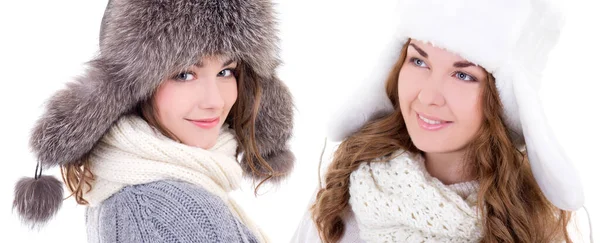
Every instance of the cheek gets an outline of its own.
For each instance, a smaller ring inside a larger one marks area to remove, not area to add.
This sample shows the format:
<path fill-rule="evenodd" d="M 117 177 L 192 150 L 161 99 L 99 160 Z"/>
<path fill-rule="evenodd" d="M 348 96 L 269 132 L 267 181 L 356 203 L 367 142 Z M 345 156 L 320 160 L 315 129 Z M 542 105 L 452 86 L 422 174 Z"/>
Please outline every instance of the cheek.
<path fill-rule="evenodd" d="M 481 92 L 479 85 L 467 84 L 463 85 L 455 85 L 449 88 L 446 97 L 447 102 L 458 121 L 465 125 L 465 127 L 474 130 L 478 130 L 483 120 L 481 97 Z"/>
<path fill-rule="evenodd" d="M 180 84 L 174 82 L 166 81 L 158 88 L 154 96 L 154 101 L 157 111 L 160 122 L 165 125 L 169 124 L 169 120 L 182 115 L 189 106 L 190 94 L 190 89 L 187 89 Z"/>
<path fill-rule="evenodd" d="M 171 84 L 170 85 L 168 81 L 159 86 L 154 96 L 154 102 L 157 110 L 162 120 L 163 113 L 170 110 L 169 107 L 171 107 L 175 104 L 171 104 L 174 102 L 175 94 L 174 90 Z"/>
<path fill-rule="evenodd" d="M 420 77 L 418 73 L 410 70 L 401 70 L 398 77 L 398 92 L 399 102 L 401 109 L 405 110 L 417 97 L 420 89 L 418 81 L 424 77 Z"/>
<path fill-rule="evenodd" d="M 220 85 L 219 89 L 221 93 L 221 97 L 223 98 L 224 104 L 224 110 L 229 111 L 233 105 L 236 101 L 238 96 L 237 81 L 232 81 L 234 82 L 227 82 Z"/>

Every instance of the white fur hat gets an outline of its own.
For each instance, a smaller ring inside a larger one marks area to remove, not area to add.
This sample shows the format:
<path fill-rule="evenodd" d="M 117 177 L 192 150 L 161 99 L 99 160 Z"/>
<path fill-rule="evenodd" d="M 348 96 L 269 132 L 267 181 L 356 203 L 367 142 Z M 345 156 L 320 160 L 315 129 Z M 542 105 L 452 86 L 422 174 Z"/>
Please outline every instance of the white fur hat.
<path fill-rule="evenodd" d="M 378 2 L 388 6 L 379 6 L 378 15 L 387 15 L 388 23 L 375 23 L 388 25 L 391 30 L 371 39 L 375 42 L 368 46 L 375 52 L 380 54 L 361 84 L 362 86 L 349 102 L 345 102 L 342 107 L 329 123 L 328 135 L 333 140 L 340 141 L 359 130 L 366 122 L 380 115 L 390 113 L 393 109 L 385 93 L 385 81 L 389 72 L 399 56 L 402 47 L 409 38 L 427 42 L 455 53 L 466 59 L 483 67 L 495 77 L 497 86 L 504 109 L 504 116 L 509 129 L 516 133 L 513 139 L 525 141 L 530 162 L 534 176 L 546 197 L 557 207 L 566 210 L 576 210 L 582 206 L 584 199 L 582 186 L 578 174 L 548 126 L 538 95 L 542 72 L 545 67 L 548 55 L 557 42 L 563 22 L 563 17 L 549 2 L 541 0 L 391 0 Z"/>

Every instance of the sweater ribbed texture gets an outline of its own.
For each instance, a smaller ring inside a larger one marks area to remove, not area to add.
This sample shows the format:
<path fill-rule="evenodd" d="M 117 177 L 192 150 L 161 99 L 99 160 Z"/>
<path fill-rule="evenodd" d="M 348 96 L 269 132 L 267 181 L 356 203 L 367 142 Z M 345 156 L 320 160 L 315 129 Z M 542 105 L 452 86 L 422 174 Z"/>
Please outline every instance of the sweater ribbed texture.
<path fill-rule="evenodd" d="M 137 242 L 242 242 L 258 242 L 248 228 L 239 222 L 221 199 L 202 188 L 185 182 L 175 181 L 159 181 L 146 184 L 129 186 L 124 188 L 96 207 L 88 207 L 86 218 L 89 242 L 103 242 L 130 243 Z"/>

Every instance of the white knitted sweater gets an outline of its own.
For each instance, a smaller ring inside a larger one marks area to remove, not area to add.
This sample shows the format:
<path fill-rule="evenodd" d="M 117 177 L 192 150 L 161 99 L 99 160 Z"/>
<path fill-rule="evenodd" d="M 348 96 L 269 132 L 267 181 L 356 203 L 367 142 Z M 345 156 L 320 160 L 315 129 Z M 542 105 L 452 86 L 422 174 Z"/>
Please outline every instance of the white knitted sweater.
<path fill-rule="evenodd" d="M 473 182 L 464 183 L 448 186 L 428 174 L 422 156 L 399 152 L 394 153 L 391 160 L 386 162 L 366 162 L 350 175 L 350 198 L 349 202 L 356 217 L 361 238 L 367 242 L 479 242 L 481 235 L 481 226 L 476 211 L 476 204 L 477 184 Z"/>

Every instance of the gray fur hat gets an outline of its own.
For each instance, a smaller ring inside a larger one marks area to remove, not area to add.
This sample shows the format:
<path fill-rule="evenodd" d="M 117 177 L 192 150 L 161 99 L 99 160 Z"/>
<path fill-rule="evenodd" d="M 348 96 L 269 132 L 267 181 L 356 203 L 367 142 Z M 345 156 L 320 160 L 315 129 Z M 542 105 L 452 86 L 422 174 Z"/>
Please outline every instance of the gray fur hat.
<path fill-rule="evenodd" d="M 286 145 L 292 134 L 293 112 L 292 98 L 288 89 L 277 77 L 275 70 L 280 64 L 273 6 L 269 0 L 110 0 L 104 14 L 101 27 L 98 56 L 91 60 L 85 74 L 54 95 L 48 102 L 45 113 L 37 122 L 30 140 L 30 145 L 37 156 L 38 162 L 35 178 L 24 178 L 16 184 L 14 205 L 24 222 L 35 224 L 45 223 L 58 209 L 62 201 L 62 184 L 52 176 L 41 176 L 41 168 L 74 163 L 85 157 L 108 130 L 120 117 L 131 112 L 142 102 L 150 98 L 160 83 L 169 75 L 196 63 L 201 57 L 213 55 L 228 55 L 247 64 L 262 90 L 261 100 L 255 127 L 255 140 L 260 154 L 274 170 L 276 177 L 283 177 L 291 171 L 295 158 Z M 260 179 L 265 175 L 253 175 L 247 160 L 242 151 L 242 166 L 249 176 Z M 268 171 L 255 164 L 260 171 Z"/>

